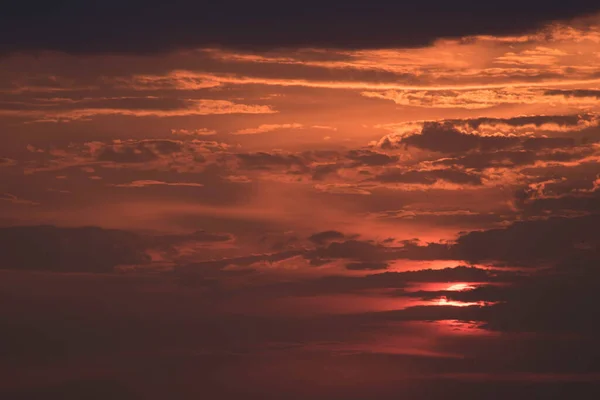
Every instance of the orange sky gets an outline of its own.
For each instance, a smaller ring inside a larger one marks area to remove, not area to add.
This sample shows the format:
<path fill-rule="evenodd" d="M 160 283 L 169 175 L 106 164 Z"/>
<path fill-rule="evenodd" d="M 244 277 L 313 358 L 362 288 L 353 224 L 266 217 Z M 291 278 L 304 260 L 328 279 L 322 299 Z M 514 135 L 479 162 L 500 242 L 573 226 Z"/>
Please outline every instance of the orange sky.
<path fill-rule="evenodd" d="M 484 375 L 510 371 L 508 381 L 544 376 L 590 372 L 566 359 L 563 369 L 545 370 L 533 361 L 536 353 L 505 356 L 507 336 L 526 349 L 533 333 L 560 342 L 558 325 L 545 308 L 534 314 L 539 304 L 557 307 L 585 342 L 595 330 L 577 317 L 588 292 L 589 268 L 597 259 L 600 180 L 600 16 L 596 15 L 548 24 L 525 33 L 437 39 L 428 46 L 354 49 L 320 46 L 245 50 L 224 46 L 179 49 L 155 54 L 71 54 L 57 51 L 17 52 L 0 57 L 0 236 L 4 253 L 0 294 L 21 303 L 18 314 L 8 306 L 0 306 L 2 316 L 33 315 L 43 309 L 61 322 L 98 312 L 102 327 L 133 318 L 130 334 L 140 332 L 146 318 L 193 332 L 202 331 L 192 318 L 198 312 L 216 325 L 198 341 L 188 336 L 170 346 L 159 343 L 160 357 L 199 354 L 259 353 L 257 360 L 235 359 L 210 379 L 253 371 L 258 394 L 282 373 L 286 385 L 291 374 L 315 383 L 314 365 L 329 365 L 336 377 L 322 384 L 326 393 L 344 393 L 343 377 L 364 374 L 364 388 L 384 387 L 394 380 L 386 368 L 411 369 L 411 362 L 373 361 L 378 374 L 366 373 L 360 358 L 383 354 L 436 360 L 413 373 L 436 380 L 461 379 L 480 371 L 471 367 L 486 357 Z M 76 349 L 73 365 L 86 365 L 81 376 L 111 376 L 101 353 L 90 355 Z M 36 359 L 0 384 L 12 390 L 46 367 Z M 133 357 L 147 357 L 158 336 L 129 348 Z M 52 366 L 57 382 L 72 373 L 66 357 Z M 281 372 L 269 368 L 270 352 L 281 364 Z M 119 368 L 132 386 L 142 378 Z M 578 283 L 563 288 L 563 273 Z M 351 355 L 346 365 L 329 354 Z M 249 333 L 228 337 L 231 328 Z M 557 357 L 540 343 L 541 354 Z M 56 335 L 67 334 L 59 322 Z M 554 302 L 556 292 L 568 300 Z"/>

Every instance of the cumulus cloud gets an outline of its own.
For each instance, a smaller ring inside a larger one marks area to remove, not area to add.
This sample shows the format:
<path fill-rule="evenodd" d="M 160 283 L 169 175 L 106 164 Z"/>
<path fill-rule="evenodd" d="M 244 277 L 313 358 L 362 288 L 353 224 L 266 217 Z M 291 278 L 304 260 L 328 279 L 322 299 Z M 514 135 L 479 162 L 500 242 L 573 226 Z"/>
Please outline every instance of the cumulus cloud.
<path fill-rule="evenodd" d="M 420 133 L 412 134 L 397 138 L 397 142 L 393 143 L 390 138 L 386 138 L 379 144 L 383 148 L 389 148 L 400 145 L 416 147 L 421 149 L 445 153 L 458 153 L 470 151 L 477 149 L 484 150 L 497 150 L 517 145 L 519 142 L 519 137 L 499 136 L 482 136 L 475 134 L 464 133 L 455 128 L 453 124 L 448 122 L 443 123 L 433 122 L 428 122 L 424 124 Z"/>

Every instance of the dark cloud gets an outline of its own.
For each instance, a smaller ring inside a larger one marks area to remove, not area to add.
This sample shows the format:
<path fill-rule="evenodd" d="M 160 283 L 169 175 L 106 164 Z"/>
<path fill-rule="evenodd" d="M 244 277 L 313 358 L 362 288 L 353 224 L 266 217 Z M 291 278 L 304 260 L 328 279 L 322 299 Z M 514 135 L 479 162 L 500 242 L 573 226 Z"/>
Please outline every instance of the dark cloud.
<path fill-rule="evenodd" d="M 7 398 L 18 400 L 32 400 L 51 399 L 74 400 L 84 397 L 93 400 L 100 400 L 108 398 L 119 400 L 137 400 L 141 398 L 135 391 L 123 384 L 113 380 L 93 379 L 78 380 L 58 383 L 47 385 L 43 385 L 36 387 L 29 387 L 18 390 L 13 390 L 5 391 L 4 394 Z"/>
<path fill-rule="evenodd" d="M 193 100 L 162 97 L 149 97 L 101 97 L 95 98 L 91 97 L 82 99 L 72 98 L 44 99 L 27 99 L 27 102 L 16 104 L 7 103 L 2 105 L 3 109 L 51 111 L 58 111 L 83 110 L 89 109 L 98 110 L 121 110 L 142 111 L 146 110 L 151 111 L 170 111 L 187 109 L 196 105 Z"/>
<path fill-rule="evenodd" d="M 494 282 L 511 283 L 520 280 L 520 274 L 509 271 L 492 271 L 474 267 L 459 266 L 457 267 L 440 269 L 436 270 L 431 269 L 401 272 L 393 272 L 389 271 L 369 274 L 364 276 L 328 276 L 302 281 L 277 283 L 259 288 L 248 288 L 251 292 L 259 291 L 262 296 L 294 295 L 299 296 L 336 294 L 341 293 L 354 293 L 377 289 L 399 289 L 390 296 L 404 296 L 430 298 L 440 297 L 438 292 L 407 291 L 406 289 L 413 284 L 428 283 L 436 283 L 477 282 Z M 361 268 L 348 268 L 355 270 L 376 270 L 375 266 L 379 266 L 386 263 L 349 263 Z"/>
<path fill-rule="evenodd" d="M 212 271 L 218 271 L 228 266 L 250 267 L 253 264 L 261 262 L 274 263 L 295 257 L 304 253 L 300 250 L 286 250 L 276 253 L 258 254 L 229 258 L 225 258 L 213 260 L 190 263 L 176 266 L 176 271 L 179 273 L 193 273 L 195 272 L 204 273 Z M 249 272 L 252 270 L 250 269 L 242 272 Z"/>
<path fill-rule="evenodd" d="M 261 152 L 256 153 L 245 153 L 237 154 L 237 156 L 241 161 L 243 167 L 250 169 L 259 169 L 257 170 L 276 168 L 297 166 L 301 167 L 305 167 L 305 161 L 299 156 L 292 154 L 284 154 Z"/>
<path fill-rule="evenodd" d="M 314 255 L 320 258 L 330 258 L 349 259 L 369 261 L 377 261 L 383 259 L 385 250 L 383 246 L 365 241 L 353 240 L 348 240 L 341 242 L 332 242 L 326 247 L 315 250 Z"/>
<path fill-rule="evenodd" d="M 597 259 L 600 246 L 600 231 L 596 228 L 600 220 L 600 213 L 585 216 L 568 218 L 555 217 L 546 219 L 536 219 L 516 222 L 506 227 L 463 233 L 453 243 L 431 243 L 423 244 L 416 240 L 401 241 L 399 247 L 388 247 L 368 242 L 352 241 L 333 243 L 327 248 L 316 250 L 316 254 L 322 257 L 350 259 L 368 262 L 378 262 L 397 259 L 430 260 L 461 260 L 473 263 L 490 262 L 505 266 L 545 266 L 568 262 L 575 259 Z"/>
<path fill-rule="evenodd" d="M 548 90 L 544 92 L 545 95 L 552 96 L 576 97 L 591 97 L 600 98 L 600 90 L 588 89 L 574 89 L 570 90 L 568 89 L 564 90 L 558 89 L 554 89 L 552 90 Z"/>
<path fill-rule="evenodd" d="M 467 282 L 494 282 L 513 281 L 518 274 L 513 272 L 509 272 L 483 269 L 475 267 L 463 266 L 459 266 L 452 268 L 436 269 L 431 269 L 403 272 L 401 273 L 407 281 L 414 282 L 458 282 L 462 281 Z"/>
<path fill-rule="evenodd" d="M 351 270 L 383 270 L 387 269 L 389 265 L 387 263 L 383 262 L 360 262 L 356 263 L 352 263 L 346 264 L 346 269 Z"/>
<path fill-rule="evenodd" d="M 145 245 L 139 236 L 129 232 L 118 230 L 111 230 L 93 227 L 73 228 L 60 228 L 52 226 L 29 226 L 27 227 L 10 227 L 0 228 L 0 246 L 3 257 L 3 268 L 23 270 L 47 270 L 61 272 L 111 272 L 115 266 L 123 264 L 144 264 L 149 262 L 150 258 L 145 252 Z"/>
<path fill-rule="evenodd" d="M 438 226 L 461 226 L 477 228 L 488 227 L 514 219 L 515 213 L 507 209 L 503 213 L 501 209 L 496 212 L 475 212 L 468 209 L 439 209 L 435 210 L 427 209 L 416 209 L 406 208 L 408 209 L 392 210 L 372 214 L 374 217 L 385 220 L 412 221 L 417 221 L 429 224 L 435 223 Z M 394 239 L 390 239 L 388 243 L 394 242 Z"/>
<path fill-rule="evenodd" d="M 107 161 L 121 163 L 143 163 L 155 160 L 162 156 L 167 155 L 181 151 L 183 147 L 181 142 L 166 140 L 143 140 L 145 141 L 108 144 L 98 151 L 96 158 L 100 161 Z"/>
<path fill-rule="evenodd" d="M 465 119 L 450 119 L 445 121 L 455 125 L 466 125 L 474 129 L 478 129 L 484 125 L 494 126 L 501 125 L 507 125 L 513 127 L 517 127 L 529 125 L 534 125 L 538 127 L 547 124 L 555 124 L 561 126 L 576 126 L 583 120 L 590 120 L 593 116 L 583 114 L 585 115 L 534 115 L 520 116 L 508 118 L 501 118 L 485 117 Z M 547 91 L 544 93 L 548 95 L 555 94 L 552 92 L 564 92 L 561 90 L 555 91 Z"/>
<path fill-rule="evenodd" d="M 464 133 L 455 128 L 453 124 L 449 122 L 442 123 L 434 122 L 427 122 L 424 125 L 420 134 L 411 135 L 403 138 L 399 144 L 416 147 L 427 150 L 445 153 L 460 153 L 480 149 L 478 150 L 488 151 L 508 148 L 519 143 L 519 138 L 514 137 L 496 136 L 488 136 L 486 137 L 475 134 Z"/>
<path fill-rule="evenodd" d="M 538 152 L 530 150 L 505 150 L 490 152 L 476 152 L 454 158 L 445 158 L 433 162 L 434 165 L 459 166 L 466 168 L 480 170 L 493 167 L 504 168 L 519 166 L 532 165 L 539 161 L 545 161 L 566 162 L 581 159 L 588 155 L 592 154 L 595 150 L 592 148 L 581 147 L 574 151 L 563 150 L 545 151 Z M 539 138 L 544 140 L 531 142 L 529 146 L 541 148 L 547 143 L 545 138 Z M 550 146 L 561 141 L 560 139 L 555 141 L 548 139 Z"/>
<path fill-rule="evenodd" d="M 229 234 L 212 233 L 204 231 L 196 231 L 189 234 L 179 234 L 165 235 L 153 236 L 152 239 L 158 243 L 169 245 L 174 244 L 179 244 L 189 242 L 223 242 L 230 241 L 234 238 Z"/>
<path fill-rule="evenodd" d="M 417 292 L 405 294 L 426 299 L 434 299 L 444 297 L 449 300 L 464 302 L 492 302 L 496 303 L 483 309 L 479 316 L 485 328 L 493 330 L 527 332 L 543 332 L 547 333 L 566 332 L 585 334 L 598 332 L 600 325 L 596 319 L 589 316 L 596 311 L 594 297 L 600 287 L 597 280 L 598 272 L 595 267 L 599 259 L 596 254 L 596 258 L 590 258 L 582 268 L 571 262 L 560 268 L 540 273 L 519 276 L 508 285 L 486 285 L 463 291 L 449 291 Z"/>
<path fill-rule="evenodd" d="M 336 173 L 342 167 L 341 165 L 333 164 L 329 164 L 325 165 L 318 165 L 314 168 L 314 172 L 312 176 L 313 181 L 314 180 L 323 180 L 332 175 Z"/>
<path fill-rule="evenodd" d="M 529 188 L 518 190 L 515 194 L 515 203 L 523 214 L 527 216 L 554 215 L 577 214 L 600 214 L 600 191 L 597 186 L 589 185 L 592 187 L 577 188 L 563 192 L 553 193 L 546 195 L 540 195 L 535 189 Z"/>
<path fill-rule="evenodd" d="M 341 240 L 345 239 L 345 235 L 343 233 L 336 231 L 324 231 L 311 235 L 308 239 L 314 243 L 320 245 L 326 244 L 332 241 L 337 240 Z"/>
<path fill-rule="evenodd" d="M 540 137 L 536 137 L 534 138 L 528 138 L 522 141 L 522 145 L 525 150 L 535 150 L 550 149 L 567 149 L 575 145 L 575 141 L 573 138 L 565 137 L 556 137 L 552 138 Z"/>
<path fill-rule="evenodd" d="M 600 221 L 600 215 L 591 215 L 583 217 L 567 218 L 554 218 L 517 222 L 506 228 L 483 231 L 473 231 L 459 237 L 456 243 L 448 250 L 456 257 L 474 262 L 489 260 L 501 261 L 507 264 L 524 265 L 554 264 L 559 261 L 574 257 L 582 253 L 597 252 L 600 242 L 600 230 L 596 229 Z"/>
<path fill-rule="evenodd" d="M 599 257 L 597 249 L 600 248 L 600 230 L 596 229 L 600 221 L 600 213 L 579 217 L 538 219 L 516 222 L 506 227 L 463 233 L 453 243 L 431 243 L 423 244 L 417 240 L 400 241 L 398 246 L 387 246 L 369 241 L 349 240 L 331 243 L 326 246 L 304 253 L 305 258 L 326 260 L 341 259 L 352 260 L 357 263 L 383 263 L 393 260 L 405 259 L 422 260 L 463 260 L 472 263 L 493 262 L 506 266 L 534 266 L 555 265 L 575 259 L 595 259 Z"/>
<path fill-rule="evenodd" d="M 233 237 L 229 234 L 198 231 L 187 234 L 155 235 L 136 233 L 128 231 L 95 227 L 65 228 L 48 225 L 46 226 L 16 226 L 0 228 L 0 249 L 5 257 L 1 268 L 24 270 L 43 270 L 57 272 L 112 272 L 116 266 L 133 265 L 148 265 L 152 261 L 148 251 L 158 251 L 168 259 L 177 260 L 180 255 L 177 247 L 189 245 L 202 244 L 207 245 L 232 241 Z"/>
<path fill-rule="evenodd" d="M 455 169 L 416 170 L 406 171 L 399 169 L 392 169 L 386 171 L 373 179 L 385 183 L 396 183 L 419 184 L 432 185 L 439 181 L 444 181 L 457 184 L 478 185 L 482 185 L 482 180 L 480 175 Z"/>
<path fill-rule="evenodd" d="M 511 135 L 511 131 L 505 132 L 497 126 L 508 125 L 511 129 L 533 125 L 542 130 L 545 124 L 553 124 L 563 127 L 577 127 L 584 121 L 590 121 L 596 116 L 588 115 L 566 115 L 542 116 L 526 116 L 503 119 L 499 118 L 482 118 L 425 122 L 420 133 L 411 134 L 403 137 L 387 137 L 380 141 L 379 146 L 384 149 L 392 149 L 402 147 L 413 147 L 425 150 L 449 154 L 458 154 L 477 151 L 483 152 L 506 151 L 534 151 L 558 149 L 568 149 L 576 145 L 576 140 L 572 137 L 550 137 L 540 136 L 536 137 Z M 477 132 L 470 132 L 483 126 L 498 130 L 497 135 L 483 135 Z"/>
<path fill-rule="evenodd" d="M 398 161 L 398 157 L 392 156 L 385 154 L 375 152 L 368 150 L 352 150 L 347 153 L 346 157 L 351 160 L 355 161 L 354 166 L 381 166 L 390 164 Z"/>
<path fill-rule="evenodd" d="M 568 7 L 550 4 L 538 0 L 524 1 L 509 0 L 492 6 L 473 0 L 461 0 L 450 3 L 439 0 L 428 0 L 410 4 L 377 1 L 367 6 L 360 2 L 306 2 L 286 5 L 270 0 L 247 3 L 243 2 L 202 4 L 188 0 L 178 0 L 173 2 L 132 0 L 127 2 L 109 0 L 98 3 L 84 3 L 71 0 L 50 3 L 38 1 L 13 2 L 4 9 L 0 21 L 0 35 L 13 38 L 1 45 L 0 52 L 5 54 L 19 51 L 36 50 L 54 50 L 75 53 L 152 53 L 184 48 L 221 45 L 245 48 L 316 47 L 367 48 L 424 46 L 441 37 L 457 37 L 476 34 L 508 34 L 529 31 L 549 21 L 568 18 L 598 10 L 600 6 L 585 0 L 573 0 Z M 336 29 L 330 29 L 334 20 Z"/>

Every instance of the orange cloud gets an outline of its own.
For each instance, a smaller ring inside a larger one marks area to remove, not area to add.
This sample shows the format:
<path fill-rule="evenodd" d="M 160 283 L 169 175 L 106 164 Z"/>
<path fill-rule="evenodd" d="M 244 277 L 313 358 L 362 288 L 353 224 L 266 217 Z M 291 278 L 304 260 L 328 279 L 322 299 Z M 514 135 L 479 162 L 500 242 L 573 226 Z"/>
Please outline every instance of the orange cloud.
<path fill-rule="evenodd" d="M 282 129 L 296 129 L 303 128 L 303 125 L 298 123 L 288 123 L 286 124 L 263 124 L 255 128 L 249 128 L 243 129 L 233 132 L 233 134 L 240 135 L 244 135 L 264 133 Z"/>
<path fill-rule="evenodd" d="M 116 115 L 138 117 L 176 117 L 210 115 L 231 114 L 270 114 L 278 112 L 266 105 L 251 105 L 236 103 L 226 100 L 190 100 L 185 101 L 184 107 L 177 109 L 146 109 L 124 108 L 83 108 L 68 110 L 48 110 L 43 108 L 34 110 L 0 110 L 0 116 L 8 116 L 28 119 L 34 122 L 64 122 L 84 120 L 99 116 L 112 116 Z"/>
<path fill-rule="evenodd" d="M 205 128 L 198 128 L 196 129 L 190 129 L 192 130 L 184 129 L 171 129 L 171 133 L 175 135 L 192 136 L 209 136 L 218 133 L 214 130 L 209 129 Z"/>

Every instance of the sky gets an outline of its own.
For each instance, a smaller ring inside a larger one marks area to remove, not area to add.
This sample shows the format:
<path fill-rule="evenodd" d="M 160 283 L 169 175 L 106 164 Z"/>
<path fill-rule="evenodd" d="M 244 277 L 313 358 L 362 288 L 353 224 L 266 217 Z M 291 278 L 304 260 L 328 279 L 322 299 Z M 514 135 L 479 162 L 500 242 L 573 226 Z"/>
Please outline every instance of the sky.
<path fill-rule="evenodd" d="M 340 399 L 596 399 L 600 395 L 599 294 L 600 287 L 600 4 L 576 0 L 565 3 L 508 0 L 495 4 L 464 0 L 390 4 L 386 2 L 268 2 L 204 4 L 190 1 L 107 1 L 96 4 L 67 1 L 13 3 L 0 17 L 0 71 L 0 367 L 0 397 L 14 399 Z"/>

